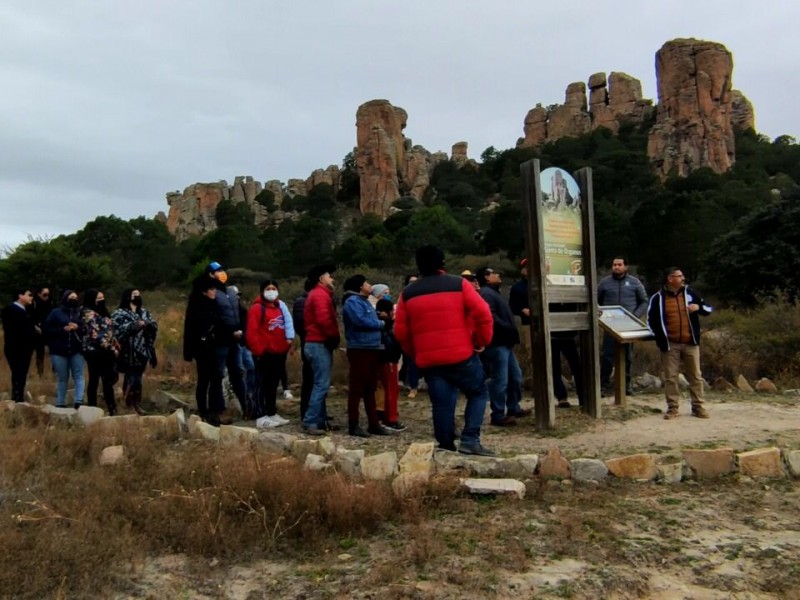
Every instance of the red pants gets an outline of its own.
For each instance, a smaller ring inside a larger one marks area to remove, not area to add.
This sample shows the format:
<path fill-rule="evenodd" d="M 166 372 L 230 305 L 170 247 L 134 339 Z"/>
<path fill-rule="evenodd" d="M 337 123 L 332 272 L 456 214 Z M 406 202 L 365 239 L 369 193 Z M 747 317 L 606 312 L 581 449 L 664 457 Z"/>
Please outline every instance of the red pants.
<path fill-rule="evenodd" d="M 350 425 L 356 425 L 359 421 L 359 405 L 361 398 L 363 398 L 369 426 L 379 427 L 379 421 L 376 408 L 375 394 L 380 366 L 380 351 L 367 349 L 348 349 L 347 354 L 350 365 L 349 372 L 348 411 L 348 420 Z"/>
<path fill-rule="evenodd" d="M 386 423 L 395 423 L 399 420 L 398 407 L 399 392 L 398 373 L 398 363 L 381 363 L 379 372 L 380 376 L 380 381 L 385 393 L 384 412 Z"/>

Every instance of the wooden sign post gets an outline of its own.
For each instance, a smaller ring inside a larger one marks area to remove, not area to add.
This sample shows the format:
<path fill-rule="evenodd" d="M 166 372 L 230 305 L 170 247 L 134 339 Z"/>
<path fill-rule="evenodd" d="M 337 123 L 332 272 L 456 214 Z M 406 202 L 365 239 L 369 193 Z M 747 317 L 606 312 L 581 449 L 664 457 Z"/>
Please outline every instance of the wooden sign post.
<path fill-rule="evenodd" d="M 600 417 L 599 360 L 594 237 L 593 199 L 591 169 L 585 168 L 576 173 L 577 182 L 564 169 L 550 168 L 541 173 L 538 158 L 521 164 L 523 187 L 523 212 L 528 263 L 531 351 L 536 426 L 540 429 L 552 429 L 555 422 L 555 399 L 553 391 L 551 333 L 575 332 L 579 339 L 578 344 L 581 366 L 579 375 L 583 384 L 583 409 L 594 418 Z"/>

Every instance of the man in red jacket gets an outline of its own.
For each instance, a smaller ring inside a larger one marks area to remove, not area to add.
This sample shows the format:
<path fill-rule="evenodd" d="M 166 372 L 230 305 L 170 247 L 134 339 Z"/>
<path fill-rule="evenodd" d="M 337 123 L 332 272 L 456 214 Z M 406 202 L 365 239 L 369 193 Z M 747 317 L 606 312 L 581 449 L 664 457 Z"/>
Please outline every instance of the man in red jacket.
<path fill-rule="evenodd" d="M 458 276 L 447 275 L 444 271 L 444 253 L 436 246 L 425 246 L 417 250 L 416 261 L 421 277 L 403 290 L 396 309 L 395 335 L 404 351 L 412 357 L 426 380 L 431 400 L 434 435 L 441 449 L 455 451 L 455 411 L 458 391 L 463 392 L 467 398 L 459 453 L 493 457 L 493 452 L 483 447 L 480 442 L 480 430 L 488 398 L 483 368 L 478 355 L 492 339 L 493 323 L 490 309 L 468 281 Z"/>
<path fill-rule="evenodd" d="M 326 419 L 327 415 L 326 400 L 331 381 L 331 372 L 333 360 L 333 351 L 339 346 L 340 336 L 333 299 L 334 279 L 330 274 L 336 270 L 334 265 L 317 265 L 308 272 L 308 287 L 314 286 L 309 292 L 303 311 L 305 334 L 304 354 L 310 363 L 314 380 L 308 407 L 303 418 L 302 430 L 312 435 L 323 435 L 327 426 Z"/>

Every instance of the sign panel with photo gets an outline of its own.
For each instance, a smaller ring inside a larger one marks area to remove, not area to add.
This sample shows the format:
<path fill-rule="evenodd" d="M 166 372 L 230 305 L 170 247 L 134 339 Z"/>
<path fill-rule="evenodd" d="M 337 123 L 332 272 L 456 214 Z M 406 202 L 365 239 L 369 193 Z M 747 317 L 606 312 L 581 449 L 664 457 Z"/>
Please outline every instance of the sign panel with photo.
<path fill-rule="evenodd" d="M 582 231 L 581 198 L 580 187 L 569 173 L 561 168 L 551 167 L 541 172 L 540 176 L 542 225 L 543 229 L 545 252 L 545 263 L 547 282 L 556 285 L 585 285 Z"/>
<path fill-rule="evenodd" d="M 598 306 L 600 312 L 599 323 L 604 330 L 610 333 L 621 342 L 625 342 L 637 340 L 652 339 L 652 335 L 646 324 L 623 307 L 614 305 L 616 306 Z"/>

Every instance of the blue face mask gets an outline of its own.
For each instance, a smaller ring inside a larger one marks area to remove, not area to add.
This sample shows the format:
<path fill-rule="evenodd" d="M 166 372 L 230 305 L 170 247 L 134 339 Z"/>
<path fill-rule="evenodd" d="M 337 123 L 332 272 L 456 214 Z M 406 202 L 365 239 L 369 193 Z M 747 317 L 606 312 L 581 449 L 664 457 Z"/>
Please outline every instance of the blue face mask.
<path fill-rule="evenodd" d="M 385 295 L 381 298 L 385 300 L 391 301 L 392 299 L 390 295 Z"/>

